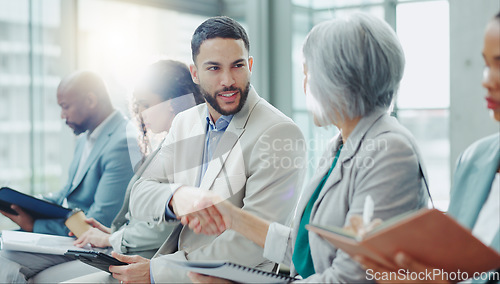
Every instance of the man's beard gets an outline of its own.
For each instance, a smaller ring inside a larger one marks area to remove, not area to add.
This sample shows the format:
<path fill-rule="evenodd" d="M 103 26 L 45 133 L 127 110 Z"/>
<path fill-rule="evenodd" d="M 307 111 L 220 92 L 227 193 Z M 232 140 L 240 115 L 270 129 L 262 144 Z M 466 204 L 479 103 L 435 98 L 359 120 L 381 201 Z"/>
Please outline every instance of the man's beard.
<path fill-rule="evenodd" d="M 86 131 L 87 130 L 85 126 L 79 125 L 73 123 L 69 123 L 67 121 L 66 123 L 73 131 L 76 136 L 77 136 Z"/>
<path fill-rule="evenodd" d="M 216 111 L 220 114 L 226 116 L 235 114 L 239 112 L 243 107 L 247 99 L 250 87 L 250 82 L 248 82 L 246 86 L 244 92 L 241 88 L 231 87 L 227 87 L 221 90 L 216 91 L 213 95 L 209 93 L 200 86 L 200 90 L 204 97 L 207 103 Z M 228 111 L 223 110 L 222 108 L 216 100 L 218 93 L 223 92 L 227 92 L 230 91 L 238 91 L 240 94 L 240 98 L 238 106 L 234 110 Z"/>

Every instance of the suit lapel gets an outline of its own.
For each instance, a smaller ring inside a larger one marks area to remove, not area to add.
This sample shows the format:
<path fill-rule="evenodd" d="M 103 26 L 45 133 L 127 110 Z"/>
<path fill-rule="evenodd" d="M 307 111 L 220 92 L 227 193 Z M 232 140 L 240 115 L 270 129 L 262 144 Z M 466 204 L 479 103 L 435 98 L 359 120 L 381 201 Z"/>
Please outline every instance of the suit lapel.
<path fill-rule="evenodd" d="M 68 174 L 68 179 L 66 184 L 64 188 L 66 194 L 62 195 L 59 196 L 61 197 L 57 200 L 57 204 L 61 205 L 63 202 L 64 198 L 66 198 L 71 190 L 72 190 L 73 181 L 75 177 L 82 154 L 85 143 L 85 137 L 81 137 L 77 139 L 77 143 L 75 149 L 74 157 L 71 163 L 70 168 Z"/>
<path fill-rule="evenodd" d="M 192 170 L 188 171 L 187 176 L 187 181 L 195 181 L 194 185 L 200 184 L 199 183 L 200 172 L 202 169 L 203 158 L 208 124 L 206 117 L 207 107 L 199 107 L 199 121 L 196 121 L 191 130 L 188 137 L 191 137 L 188 139 L 195 139 L 192 141 L 192 149 L 194 150 L 189 151 L 188 156 L 192 158 L 187 164 L 180 167 L 183 169 L 190 169 L 194 167 L 198 170 Z M 184 159 L 186 157 L 180 157 L 177 161 Z M 197 151 L 193 149 L 201 149 L 201 151 Z M 181 151 L 182 153 L 185 151 Z"/>
<path fill-rule="evenodd" d="M 86 175 L 90 167 L 100 155 L 104 148 L 108 143 L 111 136 L 122 120 L 123 119 L 121 113 L 115 113 L 111 119 L 97 139 L 92 149 L 92 150 L 87 159 L 80 175 L 77 178 L 79 179 L 75 182 L 71 184 L 73 184 L 68 194 L 72 193 L 78 186 Z"/>
<path fill-rule="evenodd" d="M 78 142 L 75 152 L 75 157 L 77 158 L 73 160 L 71 166 L 70 171 L 70 175 L 68 181 L 69 186 L 67 187 L 71 188 L 71 184 L 72 184 L 78 169 L 78 166 L 80 162 L 84 147 L 85 143 L 85 138 L 81 137 Z"/>
<path fill-rule="evenodd" d="M 353 157 L 358 153 L 364 138 L 369 130 L 386 112 L 375 112 L 365 117 L 360 120 L 343 146 L 337 162 L 330 176 L 326 181 L 318 197 L 311 212 L 311 221 L 320 203 L 325 196 L 332 188 L 336 184 L 342 179 L 344 165 L 347 167 L 352 167 L 354 162 Z M 337 149 L 342 141 L 341 135 L 339 134 L 331 150 L 328 168 L 332 165 L 334 157 L 336 153 L 335 149 Z"/>
<path fill-rule="evenodd" d="M 225 162 L 230 154 L 233 147 L 243 133 L 245 129 L 231 129 L 231 123 L 225 132 L 222 137 L 207 168 L 207 170 L 201 183 L 200 188 L 210 189 L 210 188 L 221 171 Z"/>
<path fill-rule="evenodd" d="M 457 219 L 461 220 L 463 224 L 472 229 L 477 220 L 480 212 L 490 193 L 493 180 L 494 180 L 499 164 L 500 158 L 500 152 L 494 147 L 498 147 L 498 143 L 490 148 L 483 148 L 478 151 L 484 151 L 485 154 L 472 160 L 472 165 L 466 168 L 468 173 L 461 173 L 466 175 L 464 183 L 456 186 L 460 186 L 460 201 L 462 204 L 461 208 L 469 208 L 466 210 L 455 210 L 455 214 Z M 491 155 L 492 151 L 496 151 L 496 155 Z"/>
<path fill-rule="evenodd" d="M 305 187 L 306 191 L 302 194 L 298 203 L 297 210 L 297 214 L 296 218 L 298 218 L 297 223 L 298 224 L 307 205 L 313 193 L 316 189 L 323 178 L 328 172 L 330 168 L 331 164 L 333 160 L 332 152 L 338 144 L 337 142 L 334 142 L 325 153 L 320 160 L 325 162 L 318 165 L 318 167 L 315 172 L 315 173 L 307 187 Z M 333 139 L 336 141 L 339 139 L 340 135 L 338 135 Z M 331 175 L 329 179 L 331 181 Z"/>
<path fill-rule="evenodd" d="M 245 130 L 245 127 L 249 117 L 253 109 L 260 99 L 252 87 L 248 96 L 247 101 L 241 111 L 234 115 L 227 129 L 221 138 L 218 145 L 208 166 L 206 172 L 202 181 L 201 180 L 200 188 L 209 189 L 213 184 L 215 180 L 221 171 L 231 151 Z"/>
<path fill-rule="evenodd" d="M 331 188 L 341 180 L 343 172 L 342 169 L 342 165 L 346 160 L 341 160 L 343 155 L 342 150 L 335 166 L 330 175 L 323 185 L 324 190 L 321 191 L 316 202 L 314 207 L 313 207 L 311 216 L 313 215 L 317 208 L 320 202 L 328 191 Z M 331 152 L 328 170 L 329 170 L 333 163 L 334 158 L 337 152 L 335 149 L 339 147 L 340 140 L 338 140 L 335 145 Z M 340 139 L 341 139 L 340 134 L 338 139 Z"/>
<path fill-rule="evenodd" d="M 316 189 L 324 175 L 326 175 L 328 171 L 327 167 L 323 165 L 319 166 L 311 180 L 311 181 L 304 189 L 299 199 L 294 218 L 293 219 L 293 229 L 292 240 L 294 244 L 297 234 L 304 211 L 315 189 Z"/>
<path fill-rule="evenodd" d="M 179 246 L 178 245 L 181 232 L 184 228 L 184 226 L 180 223 L 174 226 L 174 228 L 166 240 L 158 250 L 153 257 L 154 258 L 158 257 L 162 255 L 170 254 L 175 252 L 178 251 Z"/>

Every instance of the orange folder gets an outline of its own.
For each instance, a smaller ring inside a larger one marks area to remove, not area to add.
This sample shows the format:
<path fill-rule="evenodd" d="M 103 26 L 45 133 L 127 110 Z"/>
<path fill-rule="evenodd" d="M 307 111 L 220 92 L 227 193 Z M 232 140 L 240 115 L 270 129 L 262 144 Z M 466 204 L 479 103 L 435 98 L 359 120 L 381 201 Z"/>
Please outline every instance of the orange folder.
<path fill-rule="evenodd" d="M 365 235 L 363 239 L 359 240 L 352 234 L 339 228 L 327 227 L 315 224 L 307 225 L 307 229 L 316 233 L 336 247 L 343 250 L 351 256 L 359 255 L 371 258 L 388 267 L 398 269 L 392 260 L 398 252 L 403 252 L 420 262 L 434 268 L 441 269 L 449 273 L 458 271 L 467 273 L 472 276 L 474 272 L 484 272 L 500 267 L 500 254 L 486 245 L 472 235 L 470 230 L 466 229 L 451 217 L 436 209 L 422 209 L 411 214 L 407 214 L 397 219 L 387 221 L 379 227 Z"/>

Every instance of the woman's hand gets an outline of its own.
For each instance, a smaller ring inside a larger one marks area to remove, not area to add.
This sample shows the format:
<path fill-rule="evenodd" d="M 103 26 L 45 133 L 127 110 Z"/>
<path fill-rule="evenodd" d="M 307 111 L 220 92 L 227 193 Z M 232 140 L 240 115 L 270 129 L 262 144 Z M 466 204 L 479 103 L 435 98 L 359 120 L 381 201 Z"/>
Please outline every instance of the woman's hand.
<path fill-rule="evenodd" d="M 78 247 L 82 247 L 89 243 L 95 247 L 110 247 L 111 245 L 109 241 L 109 237 L 111 233 L 111 229 L 103 225 L 99 222 L 93 218 L 89 218 L 84 221 L 93 227 L 88 230 L 79 237 L 73 244 Z M 70 232 L 69 235 L 73 237 L 73 233 Z"/>
<path fill-rule="evenodd" d="M 89 218 L 84 221 L 93 227 L 96 228 L 101 231 L 108 234 L 111 234 L 111 229 L 105 226 L 93 218 Z"/>
<path fill-rule="evenodd" d="M 360 238 L 363 238 L 365 234 L 371 231 L 382 223 L 382 219 L 375 219 L 372 221 L 367 225 L 365 225 L 363 221 L 363 217 L 359 215 L 352 215 L 349 219 L 349 225 L 343 228 L 346 230 L 353 233 Z"/>

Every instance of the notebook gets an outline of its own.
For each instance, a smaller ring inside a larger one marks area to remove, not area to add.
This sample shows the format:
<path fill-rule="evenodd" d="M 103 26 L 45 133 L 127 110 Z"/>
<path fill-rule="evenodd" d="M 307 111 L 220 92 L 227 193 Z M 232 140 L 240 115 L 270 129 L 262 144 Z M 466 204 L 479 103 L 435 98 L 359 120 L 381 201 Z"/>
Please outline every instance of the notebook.
<path fill-rule="evenodd" d="M 390 268 L 397 268 L 392 260 L 397 253 L 401 251 L 418 261 L 431 267 L 443 270 L 450 273 L 460 271 L 473 275 L 474 272 L 483 272 L 500 267 L 500 254 L 491 248 L 485 245 L 471 234 L 470 230 L 463 227 L 452 218 L 436 209 L 422 209 L 410 214 L 406 214 L 387 221 L 361 239 L 340 228 L 322 226 L 317 224 L 312 224 L 305 226 L 309 230 L 316 233 L 336 247 L 352 256 L 359 255 L 371 258 Z"/>
<path fill-rule="evenodd" d="M 9 207 L 14 204 L 19 206 L 26 212 L 36 219 L 45 219 L 66 218 L 71 211 L 71 209 L 66 208 L 56 204 L 51 203 L 47 201 L 40 199 L 34 197 L 20 192 L 8 187 L 2 187 L 0 190 L 0 210 L 13 214 L 18 214 Z"/>
<path fill-rule="evenodd" d="M 95 250 L 89 245 L 87 245 L 82 248 L 73 246 L 74 238 L 69 237 L 34 233 L 18 231 L 3 230 L 0 239 L 0 245 L 2 250 L 8 250 L 29 252 L 62 255 L 68 250 Z"/>
<path fill-rule="evenodd" d="M 242 283 L 287 283 L 296 280 L 295 278 L 285 275 L 273 273 L 241 265 L 226 261 L 182 261 L 169 259 L 168 262 L 171 267 L 185 270 L 226 279 Z"/>

